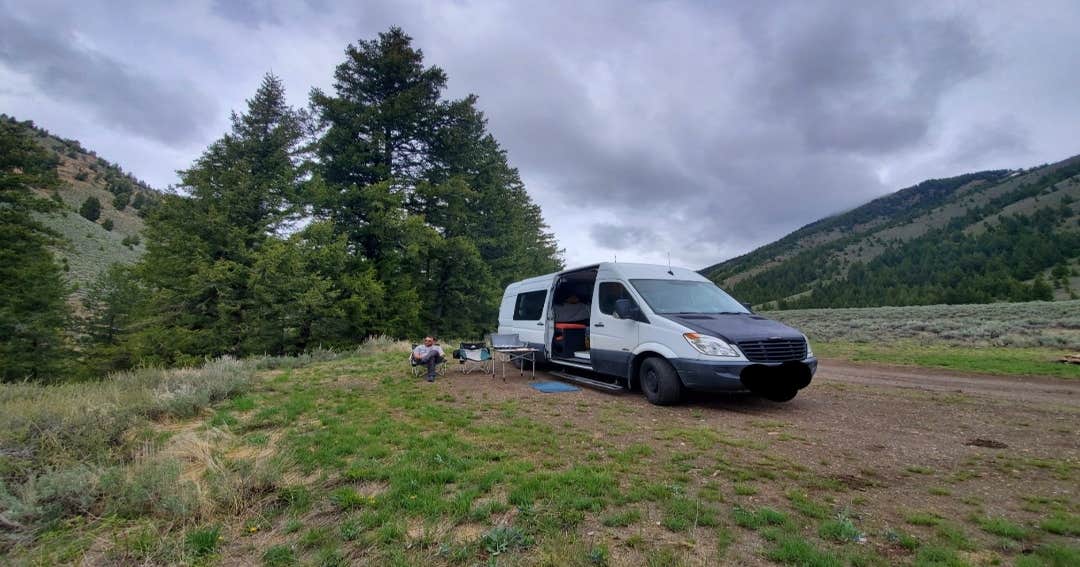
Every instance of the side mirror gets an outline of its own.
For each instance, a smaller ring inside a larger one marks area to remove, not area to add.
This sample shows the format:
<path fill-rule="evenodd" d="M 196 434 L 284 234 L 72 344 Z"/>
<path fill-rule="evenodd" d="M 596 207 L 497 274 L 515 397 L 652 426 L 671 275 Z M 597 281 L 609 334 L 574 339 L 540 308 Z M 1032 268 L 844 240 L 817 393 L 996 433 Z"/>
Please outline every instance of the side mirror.
<path fill-rule="evenodd" d="M 642 321 L 644 318 L 640 308 L 635 305 L 630 299 L 617 299 L 615 302 L 614 309 L 619 318 Z"/>
<path fill-rule="evenodd" d="M 740 303 L 751 313 L 755 313 L 752 307 L 752 304 L 745 302 Z"/>

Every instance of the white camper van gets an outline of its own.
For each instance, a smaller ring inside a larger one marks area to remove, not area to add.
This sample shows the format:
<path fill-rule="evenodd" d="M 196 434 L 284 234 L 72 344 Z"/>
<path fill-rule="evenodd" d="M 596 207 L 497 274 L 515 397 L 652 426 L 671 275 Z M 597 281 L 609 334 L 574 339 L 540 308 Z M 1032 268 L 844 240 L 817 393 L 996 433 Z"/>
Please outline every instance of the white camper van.
<path fill-rule="evenodd" d="M 788 401 L 810 383 L 818 363 L 805 336 L 799 331 L 751 312 L 705 277 L 690 270 L 649 264 L 603 263 L 518 281 L 506 287 L 499 311 L 499 334 L 514 334 L 539 351 L 538 360 L 563 367 L 556 374 L 569 379 L 609 388 L 640 388 L 651 403 L 665 405 L 679 402 L 684 390 L 719 391 L 749 390 L 774 401 Z"/>

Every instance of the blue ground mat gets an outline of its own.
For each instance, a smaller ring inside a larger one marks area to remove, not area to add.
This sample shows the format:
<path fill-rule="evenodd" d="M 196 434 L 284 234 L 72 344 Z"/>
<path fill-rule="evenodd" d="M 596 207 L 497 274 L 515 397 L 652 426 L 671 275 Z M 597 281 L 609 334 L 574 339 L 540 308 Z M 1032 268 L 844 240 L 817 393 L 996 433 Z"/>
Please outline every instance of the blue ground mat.
<path fill-rule="evenodd" d="M 541 392 L 547 393 L 568 392 L 577 391 L 580 389 L 571 385 L 560 382 L 536 382 L 530 384 L 531 387 Z"/>

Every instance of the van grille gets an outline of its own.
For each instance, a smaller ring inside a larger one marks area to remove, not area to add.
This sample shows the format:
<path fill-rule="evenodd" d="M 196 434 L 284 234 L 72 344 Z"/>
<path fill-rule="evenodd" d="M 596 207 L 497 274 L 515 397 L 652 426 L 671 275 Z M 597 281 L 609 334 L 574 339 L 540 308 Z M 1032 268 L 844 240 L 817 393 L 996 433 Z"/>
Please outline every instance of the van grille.
<path fill-rule="evenodd" d="M 807 348 L 805 339 L 773 339 L 738 342 L 737 345 L 748 359 L 755 362 L 778 362 L 798 360 L 803 360 L 806 356 Z"/>

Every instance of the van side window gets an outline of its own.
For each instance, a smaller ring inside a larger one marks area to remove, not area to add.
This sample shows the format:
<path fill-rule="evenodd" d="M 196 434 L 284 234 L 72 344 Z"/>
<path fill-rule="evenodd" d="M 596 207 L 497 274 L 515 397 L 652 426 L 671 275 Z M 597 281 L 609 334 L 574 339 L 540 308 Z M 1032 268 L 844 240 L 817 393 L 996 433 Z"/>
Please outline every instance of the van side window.
<path fill-rule="evenodd" d="M 539 320 L 542 314 L 547 292 L 543 290 L 531 292 L 522 293 L 517 296 L 513 317 L 514 320 Z"/>
<path fill-rule="evenodd" d="M 619 299 L 629 299 L 635 306 L 636 303 L 622 284 L 618 282 L 602 282 L 599 287 L 599 308 L 602 313 L 609 315 L 614 315 L 615 309 L 615 302 Z"/>

